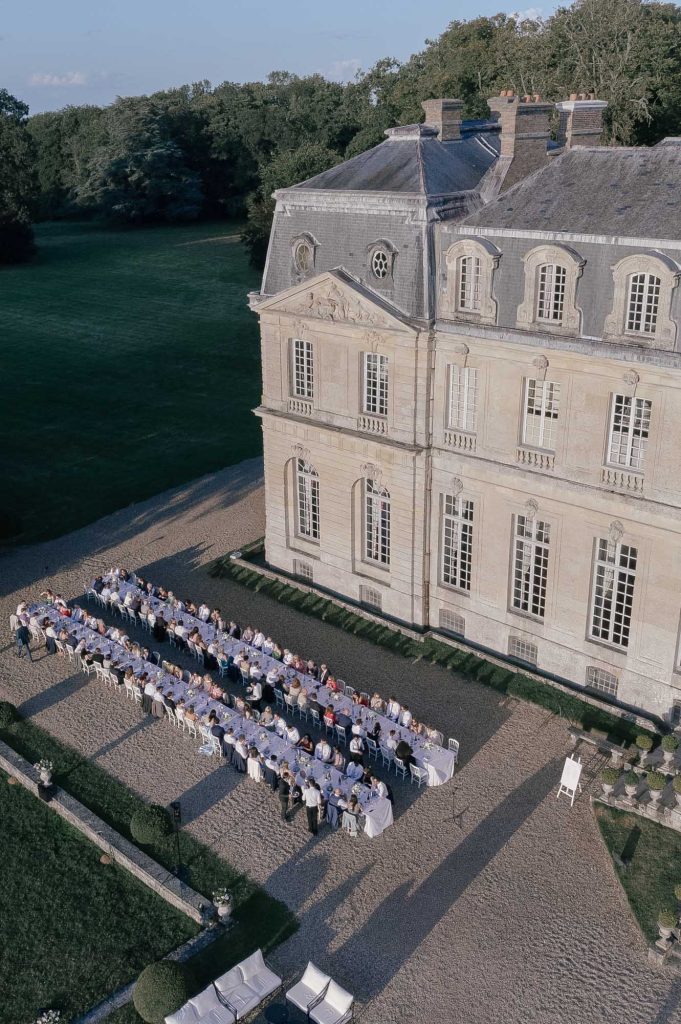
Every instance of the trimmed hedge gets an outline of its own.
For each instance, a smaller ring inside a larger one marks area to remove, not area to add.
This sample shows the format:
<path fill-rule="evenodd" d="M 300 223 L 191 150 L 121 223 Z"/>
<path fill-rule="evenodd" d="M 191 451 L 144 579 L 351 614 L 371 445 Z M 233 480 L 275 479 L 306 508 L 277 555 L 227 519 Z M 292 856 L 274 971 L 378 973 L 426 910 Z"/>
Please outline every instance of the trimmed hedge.
<path fill-rule="evenodd" d="M 632 744 L 640 734 L 648 736 L 652 742 L 655 734 L 644 732 L 635 724 L 585 702 L 577 695 L 572 696 L 546 683 L 490 662 L 472 652 L 452 647 L 433 638 L 428 638 L 422 642 L 411 638 L 386 624 L 374 623 L 314 593 L 307 593 L 279 580 L 271 580 L 255 571 L 234 563 L 228 557 L 216 560 L 207 569 L 213 578 L 228 578 L 277 601 L 398 653 L 414 661 L 423 660 L 449 669 L 465 677 L 469 677 L 497 691 L 535 704 L 580 726 L 586 731 L 597 730 L 604 732 L 615 742 Z M 254 554 L 263 549 L 259 541 L 247 547 Z"/>
<path fill-rule="evenodd" d="M 163 960 L 148 966 L 141 972 L 133 992 L 133 1003 L 138 1013 L 147 1024 L 163 1024 L 164 1018 L 179 1009 L 187 1001 L 189 993 L 185 972 L 180 964 L 167 960 Z"/>
<path fill-rule="evenodd" d="M 18 719 L 18 713 L 14 704 L 4 701 L 0 701 L 0 728 L 7 728 Z"/>

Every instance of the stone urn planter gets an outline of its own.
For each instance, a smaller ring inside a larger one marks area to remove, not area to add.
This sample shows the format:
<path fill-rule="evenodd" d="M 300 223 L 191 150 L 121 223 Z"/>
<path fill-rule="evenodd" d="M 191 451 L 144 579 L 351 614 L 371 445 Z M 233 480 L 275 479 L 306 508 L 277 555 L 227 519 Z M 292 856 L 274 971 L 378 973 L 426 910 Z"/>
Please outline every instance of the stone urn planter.
<path fill-rule="evenodd" d="M 675 912 L 669 909 L 660 912 L 658 919 L 658 926 L 660 938 L 656 944 L 661 948 L 668 949 L 671 943 L 674 928 L 676 924 L 677 916 Z"/>
<path fill-rule="evenodd" d="M 679 742 L 677 737 L 673 735 L 668 735 L 663 737 L 661 745 L 663 756 L 663 764 L 666 769 L 669 769 L 674 761 Z"/>
<path fill-rule="evenodd" d="M 653 741 L 651 737 L 645 734 L 639 734 L 636 738 L 635 742 L 639 752 L 639 764 L 642 768 L 646 763 L 647 757 L 651 750 L 653 745 Z"/>
<path fill-rule="evenodd" d="M 660 772 L 648 772 L 646 780 L 649 789 L 650 803 L 652 810 L 657 808 L 663 791 L 666 785 L 666 777 Z"/>
<path fill-rule="evenodd" d="M 630 803 L 633 803 L 639 786 L 639 777 L 635 772 L 631 771 L 625 775 L 624 780 L 626 797 Z"/>
<path fill-rule="evenodd" d="M 226 926 L 230 921 L 232 910 L 232 901 L 231 894 L 226 890 L 222 889 L 217 891 L 213 894 L 213 901 L 220 923 Z"/>
<path fill-rule="evenodd" d="M 621 773 L 614 766 L 609 766 L 602 771 L 600 777 L 603 794 L 606 799 L 610 797 Z"/>
<path fill-rule="evenodd" d="M 53 770 L 54 770 L 52 762 L 43 758 L 37 763 L 34 766 L 38 773 L 40 785 L 46 788 L 50 787 L 52 783 Z"/>

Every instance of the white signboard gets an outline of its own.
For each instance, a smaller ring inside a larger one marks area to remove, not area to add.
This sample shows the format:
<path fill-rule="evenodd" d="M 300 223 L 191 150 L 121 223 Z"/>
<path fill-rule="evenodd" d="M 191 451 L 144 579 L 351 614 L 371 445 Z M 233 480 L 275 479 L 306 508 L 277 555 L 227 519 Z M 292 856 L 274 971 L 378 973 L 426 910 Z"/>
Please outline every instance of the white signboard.
<path fill-rule="evenodd" d="M 568 756 L 565 762 L 557 796 L 564 795 L 569 796 L 572 807 L 577 791 L 581 791 L 580 779 L 582 768 L 581 759 Z"/>

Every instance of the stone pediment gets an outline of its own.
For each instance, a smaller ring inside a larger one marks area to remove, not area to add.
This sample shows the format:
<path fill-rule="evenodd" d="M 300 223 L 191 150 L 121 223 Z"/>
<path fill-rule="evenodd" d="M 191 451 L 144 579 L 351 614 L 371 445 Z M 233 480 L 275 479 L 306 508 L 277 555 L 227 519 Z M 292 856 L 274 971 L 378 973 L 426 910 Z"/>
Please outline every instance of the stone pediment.
<path fill-rule="evenodd" d="M 402 329 L 408 327 L 397 310 L 393 313 L 384 307 L 388 305 L 364 289 L 353 280 L 342 277 L 336 272 L 329 272 L 318 276 L 256 304 L 255 308 L 258 313 L 267 312 L 287 313 L 306 321 L 320 320 L 364 326 L 369 328 Z"/>

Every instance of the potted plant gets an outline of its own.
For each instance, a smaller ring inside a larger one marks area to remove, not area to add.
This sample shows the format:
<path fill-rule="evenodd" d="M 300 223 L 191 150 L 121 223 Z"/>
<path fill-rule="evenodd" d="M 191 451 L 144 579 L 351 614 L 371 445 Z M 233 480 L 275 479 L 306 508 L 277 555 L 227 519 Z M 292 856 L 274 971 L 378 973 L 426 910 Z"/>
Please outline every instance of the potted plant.
<path fill-rule="evenodd" d="M 44 757 L 33 766 L 38 771 L 40 779 L 40 784 L 45 787 L 50 787 L 52 780 L 52 776 L 54 769 L 53 763 Z M 57 1011 L 48 1011 L 51 1012 L 59 1012 Z"/>
<path fill-rule="evenodd" d="M 640 780 L 638 775 L 635 771 L 631 770 L 624 775 L 624 780 L 626 796 L 632 801 L 636 794 Z"/>
<path fill-rule="evenodd" d="M 667 766 L 671 765 L 676 751 L 679 745 L 679 740 L 675 735 L 671 734 L 663 736 L 661 743 L 663 754 L 663 764 Z"/>
<path fill-rule="evenodd" d="M 675 912 L 669 908 L 665 908 L 658 914 L 658 926 L 661 938 L 664 940 L 669 940 L 672 934 L 672 930 L 676 926 L 677 920 L 677 916 Z"/>
<path fill-rule="evenodd" d="M 653 745 L 653 738 L 645 734 L 639 734 L 636 738 L 635 743 L 640 752 L 639 763 L 642 767 L 644 765 L 648 754 L 651 750 Z"/>
<path fill-rule="evenodd" d="M 666 776 L 660 772 L 652 771 L 647 774 L 646 781 L 650 794 L 651 802 L 654 807 L 656 806 L 666 785 Z"/>
<path fill-rule="evenodd" d="M 231 895 L 227 889 L 223 887 L 214 891 L 212 895 L 212 901 L 217 910 L 218 915 L 222 923 L 226 923 L 231 914 L 232 906 L 232 899 Z"/>
<path fill-rule="evenodd" d="M 600 776 L 603 792 L 606 797 L 611 794 L 620 776 L 620 772 L 614 767 L 610 766 L 603 769 Z"/>
<path fill-rule="evenodd" d="M 60 1024 L 61 1018 L 61 1013 L 57 1010 L 51 1009 L 42 1013 L 36 1020 L 35 1024 Z"/>
<path fill-rule="evenodd" d="M 681 774 L 674 777 L 672 784 L 676 800 L 677 806 L 681 808 Z"/>

